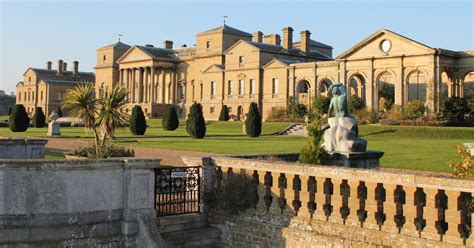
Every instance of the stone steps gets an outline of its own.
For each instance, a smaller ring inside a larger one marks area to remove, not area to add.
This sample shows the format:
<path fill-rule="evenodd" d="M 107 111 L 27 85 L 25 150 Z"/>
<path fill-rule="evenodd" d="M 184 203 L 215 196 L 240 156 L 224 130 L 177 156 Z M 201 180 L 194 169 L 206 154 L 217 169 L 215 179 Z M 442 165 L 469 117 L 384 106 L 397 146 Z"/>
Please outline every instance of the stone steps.
<path fill-rule="evenodd" d="M 186 214 L 170 216 L 160 217 L 157 220 L 157 226 L 167 247 L 215 247 L 218 245 L 220 236 L 220 231 L 209 226 L 204 216 L 199 213 L 195 213 L 191 214 Z"/>
<path fill-rule="evenodd" d="M 306 125 L 298 124 L 294 124 L 282 132 L 281 131 L 280 135 L 293 136 L 301 136 L 306 137 L 308 136 L 306 128 Z"/>

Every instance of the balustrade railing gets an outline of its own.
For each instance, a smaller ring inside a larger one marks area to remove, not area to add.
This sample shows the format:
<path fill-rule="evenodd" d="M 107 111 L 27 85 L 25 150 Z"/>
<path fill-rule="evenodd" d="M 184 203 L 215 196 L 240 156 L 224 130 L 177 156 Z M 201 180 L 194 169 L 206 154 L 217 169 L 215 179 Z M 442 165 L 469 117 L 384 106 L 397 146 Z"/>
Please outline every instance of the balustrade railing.
<path fill-rule="evenodd" d="M 450 243 L 469 245 L 474 245 L 472 230 L 474 181 L 447 177 L 426 176 L 422 173 L 401 173 L 376 170 L 337 168 L 325 166 L 314 166 L 295 164 L 282 164 L 222 157 L 216 157 L 211 159 L 217 170 L 215 180 L 218 185 L 231 173 L 244 173 L 255 180 L 256 209 L 262 211 L 268 211 L 275 214 L 285 214 L 345 225 L 377 230 L 395 234 L 405 235 Z"/>

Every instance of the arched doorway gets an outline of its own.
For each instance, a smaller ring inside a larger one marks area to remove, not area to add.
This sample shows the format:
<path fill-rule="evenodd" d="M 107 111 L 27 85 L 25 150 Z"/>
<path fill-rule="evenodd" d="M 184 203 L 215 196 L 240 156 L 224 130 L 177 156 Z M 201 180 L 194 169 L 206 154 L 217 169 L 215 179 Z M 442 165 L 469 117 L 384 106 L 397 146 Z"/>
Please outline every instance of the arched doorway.
<path fill-rule="evenodd" d="M 242 120 L 243 118 L 243 109 L 241 105 L 239 105 L 237 109 L 237 118 L 238 120 Z"/>
<path fill-rule="evenodd" d="M 310 85 L 308 81 L 307 80 L 303 80 L 299 82 L 297 88 L 297 102 L 301 104 L 309 105 L 309 97 L 310 99 L 309 93 Z"/>
<path fill-rule="evenodd" d="M 350 78 L 349 85 L 349 90 L 350 96 L 356 96 L 362 99 L 362 100 L 365 104 L 366 99 L 366 95 L 365 90 L 366 83 L 364 77 L 360 74 L 355 74 Z"/>
<path fill-rule="evenodd" d="M 423 102 L 427 101 L 426 100 L 427 83 L 427 79 L 426 74 L 419 70 L 414 70 L 408 75 L 407 80 L 406 91 L 408 103 L 417 100 Z"/>
<path fill-rule="evenodd" d="M 328 79 L 323 79 L 319 84 L 319 95 L 327 97 L 331 96 L 330 95 L 329 88 L 332 84 L 332 81 Z"/>
<path fill-rule="evenodd" d="M 385 71 L 387 72 L 382 72 L 379 76 L 377 82 L 377 94 L 378 104 L 377 104 L 379 113 L 381 111 L 383 112 L 388 110 L 392 107 L 395 102 L 395 84 L 396 80 L 394 76 L 389 72 Z"/>
<path fill-rule="evenodd" d="M 462 88 L 462 97 L 474 97 L 474 71 L 470 71 L 472 72 L 467 73 L 464 78 Z"/>

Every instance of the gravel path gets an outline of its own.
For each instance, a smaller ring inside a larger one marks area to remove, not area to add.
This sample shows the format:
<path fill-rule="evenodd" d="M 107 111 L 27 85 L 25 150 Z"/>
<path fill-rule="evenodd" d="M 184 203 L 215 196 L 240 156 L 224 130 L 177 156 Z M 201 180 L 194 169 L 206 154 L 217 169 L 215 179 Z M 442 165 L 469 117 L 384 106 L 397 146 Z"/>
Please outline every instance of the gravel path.
<path fill-rule="evenodd" d="M 180 156 L 209 156 L 217 154 L 202 152 L 186 151 L 165 149 L 157 148 L 133 147 L 129 147 L 125 147 L 135 150 L 135 157 L 148 158 L 158 158 L 162 159 L 161 164 L 164 165 L 168 165 L 181 166 L 185 165 Z M 46 146 L 47 149 L 62 151 L 66 152 L 74 149 L 82 145 L 87 144 L 87 142 L 78 139 L 62 138 L 48 138 L 49 141 Z"/>

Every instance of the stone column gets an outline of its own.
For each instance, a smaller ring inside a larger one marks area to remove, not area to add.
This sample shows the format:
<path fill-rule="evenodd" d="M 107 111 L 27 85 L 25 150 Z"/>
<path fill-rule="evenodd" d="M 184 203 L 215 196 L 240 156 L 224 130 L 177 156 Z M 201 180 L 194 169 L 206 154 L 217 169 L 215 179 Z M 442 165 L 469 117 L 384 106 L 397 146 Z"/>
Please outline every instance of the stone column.
<path fill-rule="evenodd" d="M 126 76 L 125 81 L 126 79 L 125 86 L 128 92 L 127 95 L 128 100 L 130 100 L 130 74 L 129 69 L 124 69 L 126 72 Z"/>
<path fill-rule="evenodd" d="M 406 87 L 405 86 L 406 82 L 405 82 L 404 63 L 404 55 L 402 55 L 400 59 L 400 81 L 400 100 L 402 108 L 403 109 L 404 109 L 407 102 L 407 96 L 406 98 L 407 91 L 405 91 Z"/>
<path fill-rule="evenodd" d="M 464 96 L 464 79 L 460 79 L 458 80 L 459 86 L 459 97 L 463 98 Z"/>
<path fill-rule="evenodd" d="M 172 91 L 171 93 L 172 99 L 171 103 L 175 104 L 175 103 L 179 102 L 177 100 L 177 75 L 176 70 L 178 69 L 174 68 L 173 73 L 172 85 L 171 89 L 172 87 Z"/>
<path fill-rule="evenodd" d="M 153 65 L 151 68 L 151 75 L 150 79 L 151 80 L 150 82 L 151 88 L 150 92 L 151 90 L 150 97 L 150 102 L 154 103 L 155 101 L 155 68 Z"/>
<path fill-rule="evenodd" d="M 122 85 L 123 83 L 123 69 L 119 69 L 119 84 Z"/>
<path fill-rule="evenodd" d="M 149 95 L 149 71 L 148 67 L 145 67 L 144 70 L 145 77 L 144 84 L 144 97 L 143 101 L 144 103 L 148 103 Z"/>
<path fill-rule="evenodd" d="M 166 73 L 165 68 L 162 68 L 162 81 L 161 86 L 162 84 L 162 89 L 160 95 L 161 103 L 164 104 L 166 103 Z"/>
<path fill-rule="evenodd" d="M 376 104 L 375 101 L 375 91 L 376 89 L 374 79 L 374 57 L 372 57 L 371 60 L 370 67 L 370 71 L 368 74 L 368 78 L 366 84 L 367 85 L 369 85 L 366 88 L 366 93 L 367 105 L 369 109 L 369 110 L 373 110 L 378 111 L 377 105 L 378 107 L 378 100 Z"/>
<path fill-rule="evenodd" d="M 136 81 L 135 83 L 136 72 L 136 68 L 132 68 L 131 71 L 132 69 L 132 73 L 131 90 L 131 102 L 135 103 L 136 102 L 135 85 Z"/>
<path fill-rule="evenodd" d="M 138 102 L 141 103 L 143 102 L 143 87 L 144 89 L 143 81 L 144 69 L 142 68 L 137 69 L 139 70 L 138 87 Z"/>

